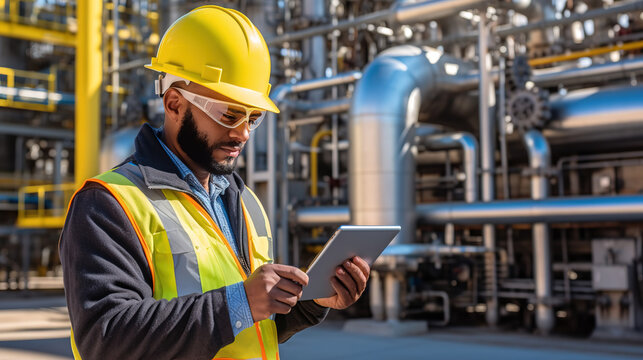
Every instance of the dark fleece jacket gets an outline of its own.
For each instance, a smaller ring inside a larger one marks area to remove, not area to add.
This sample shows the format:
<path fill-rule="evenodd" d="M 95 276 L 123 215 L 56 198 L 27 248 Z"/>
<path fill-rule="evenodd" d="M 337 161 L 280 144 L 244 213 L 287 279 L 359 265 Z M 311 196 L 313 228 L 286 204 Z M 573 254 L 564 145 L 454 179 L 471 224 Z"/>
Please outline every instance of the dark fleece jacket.
<path fill-rule="evenodd" d="M 136 233 L 118 201 L 101 185 L 91 182 L 84 186 L 73 198 L 60 239 L 60 252 L 64 275 L 65 292 L 75 340 L 82 359 L 212 359 L 218 350 L 234 341 L 224 287 L 201 294 L 193 294 L 169 300 L 155 300 L 153 296 L 152 279 L 148 263 Z M 191 193 L 189 185 L 182 180 L 175 166 L 160 145 L 149 125 L 144 125 L 136 138 L 136 153 L 127 160 L 139 165 L 149 187 L 173 189 Z M 328 311 L 311 301 L 301 301 L 288 314 L 275 316 L 280 344 L 297 332 L 323 321 Z M 242 264 L 248 264 L 247 231 L 241 217 L 240 195 L 245 187 L 237 173 L 227 177 L 231 184 L 223 196 L 228 212 L 235 237 L 240 243 Z"/>

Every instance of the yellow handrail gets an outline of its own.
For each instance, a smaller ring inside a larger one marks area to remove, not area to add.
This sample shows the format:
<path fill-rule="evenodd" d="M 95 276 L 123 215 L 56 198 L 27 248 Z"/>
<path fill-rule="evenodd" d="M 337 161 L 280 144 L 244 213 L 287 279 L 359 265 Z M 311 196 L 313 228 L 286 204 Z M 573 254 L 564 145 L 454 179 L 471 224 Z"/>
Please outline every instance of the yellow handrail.
<path fill-rule="evenodd" d="M 73 194 L 76 189 L 76 185 L 72 183 L 65 183 L 63 184 L 54 184 L 26 186 L 19 189 L 19 194 L 17 227 L 26 228 L 61 228 L 64 224 L 64 222 L 69 203 Z M 37 207 L 33 209 L 27 207 L 27 195 L 34 194 L 37 196 Z"/>
<path fill-rule="evenodd" d="M 310 193 L 312 197 L 318 197 L 318 178 L 318 152 L 317 148 L 320 141 L 323 137 L 332 135 L 332 130 L 321 130 L 315 134 L 311 142 L 311 171 L 310 169 L 311 184 Z"/>
<path fill-rule="evenodd" d="M 0 99 L 0 107 L 7 107 L 39 111 L 45 111 L 52 112 L 56 110 L 56 102 L 52 100 L 50 95 L 56 92 L 56 67 L 51 67 L 49 73 L 44 73 L 14 69 L 4 67 L 0 67 L 0 75 L 6 76 L 6 90 L 3 92 L 7 99 Z M 38 82 L 47 82 L 41 86 L 42 88 L 39 94 L 42 98 L 35 98 L 47 103 L 32 102 L 24 100 L 15 100 L 16 97 L 21 98 L 20 95 L 24 90 L 19 89 L 32 87 L 32 84 L 27 84 L 30 80 L 34 80 Z M 16 81 L 16 77 L 23 80 L 21 84 Z M 3 86 L 3 82 L 0 78 L 0 86 Z"/>
<path fill-rule="evenodd" d="M 528 62 L 530 66 L 535 66 L 551 64 L 551 63 L 564 61 L 575 60 L 584 57 L 589 57 L 597 55 L 609 53 L 614 51 L 642 49 L 643 47 L 643 41 L 637 41 L 635 42 L 627 43 L 619 45 L 613 45 L 591 49 L 584 50 L 567 54 L 531 59 Z"/>

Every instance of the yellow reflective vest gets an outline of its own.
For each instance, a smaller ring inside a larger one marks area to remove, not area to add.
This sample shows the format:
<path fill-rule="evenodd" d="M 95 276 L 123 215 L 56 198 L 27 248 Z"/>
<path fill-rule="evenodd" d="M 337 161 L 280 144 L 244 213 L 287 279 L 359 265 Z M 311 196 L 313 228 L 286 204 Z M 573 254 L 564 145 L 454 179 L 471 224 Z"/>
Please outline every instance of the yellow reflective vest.
<path fill-rule="evenodd" d="M 244 281 L 247 277 L 237 257 L 219 228 L 204 208 L 187 193 L 165 189 L 151 189 L 146 186 L 138 166 L 129 163 L 86 181 L 99 183 L 109 191 L 121 205 L 137 234 L 152 273 L 154 298 L 170 300 L 179 296 L 205 292 Z M 238 334 L 232 343 L 220 349 L 214 359 L 279 359 L 277 331 L 274 320 L 267 319 L 256 323 Z M 268 219 L 256 195 L 247 188 L 240 195 L 248 236 L 248 252 L 251 272 L 261 265 L 272 261 L 272 240 Z M 76 360 L 81 358 L 76 347 L 72 328 L 72 349 Z"/>

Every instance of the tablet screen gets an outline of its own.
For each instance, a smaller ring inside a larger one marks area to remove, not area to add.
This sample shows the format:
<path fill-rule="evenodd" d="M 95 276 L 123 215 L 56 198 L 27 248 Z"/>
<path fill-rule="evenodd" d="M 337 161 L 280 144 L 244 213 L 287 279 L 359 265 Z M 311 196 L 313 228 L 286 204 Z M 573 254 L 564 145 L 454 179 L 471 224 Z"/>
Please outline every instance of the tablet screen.
<path fill-rule="evenodd" d="M 355 256 L 360 256 L 371 266 L 376 259 L 401 230 L 401 226 L 354 226 L 344 225 L 339 228 L 312 262 L 307 272 L 309 279 L 308 285 L 304 288 L 301 300 L 306 300 L 329 297 L 335 294 L 329 279 L 335 275 L 336 268 L 344 261 Z"/>

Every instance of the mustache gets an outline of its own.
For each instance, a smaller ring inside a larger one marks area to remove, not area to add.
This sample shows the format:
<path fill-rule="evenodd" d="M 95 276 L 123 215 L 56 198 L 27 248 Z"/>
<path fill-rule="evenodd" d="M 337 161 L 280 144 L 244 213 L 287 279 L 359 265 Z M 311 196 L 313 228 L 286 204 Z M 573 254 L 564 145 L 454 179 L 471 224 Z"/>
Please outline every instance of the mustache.
<path fill-rule="evenodd" d="M 230 142 L 221 142 L 214 144 L 213 148 L 215 149 L 219 149 L 222 147 L 231 147 L 243 149 L 243 148 L 245 144 L 244 142 L 228 141 Z"/>

